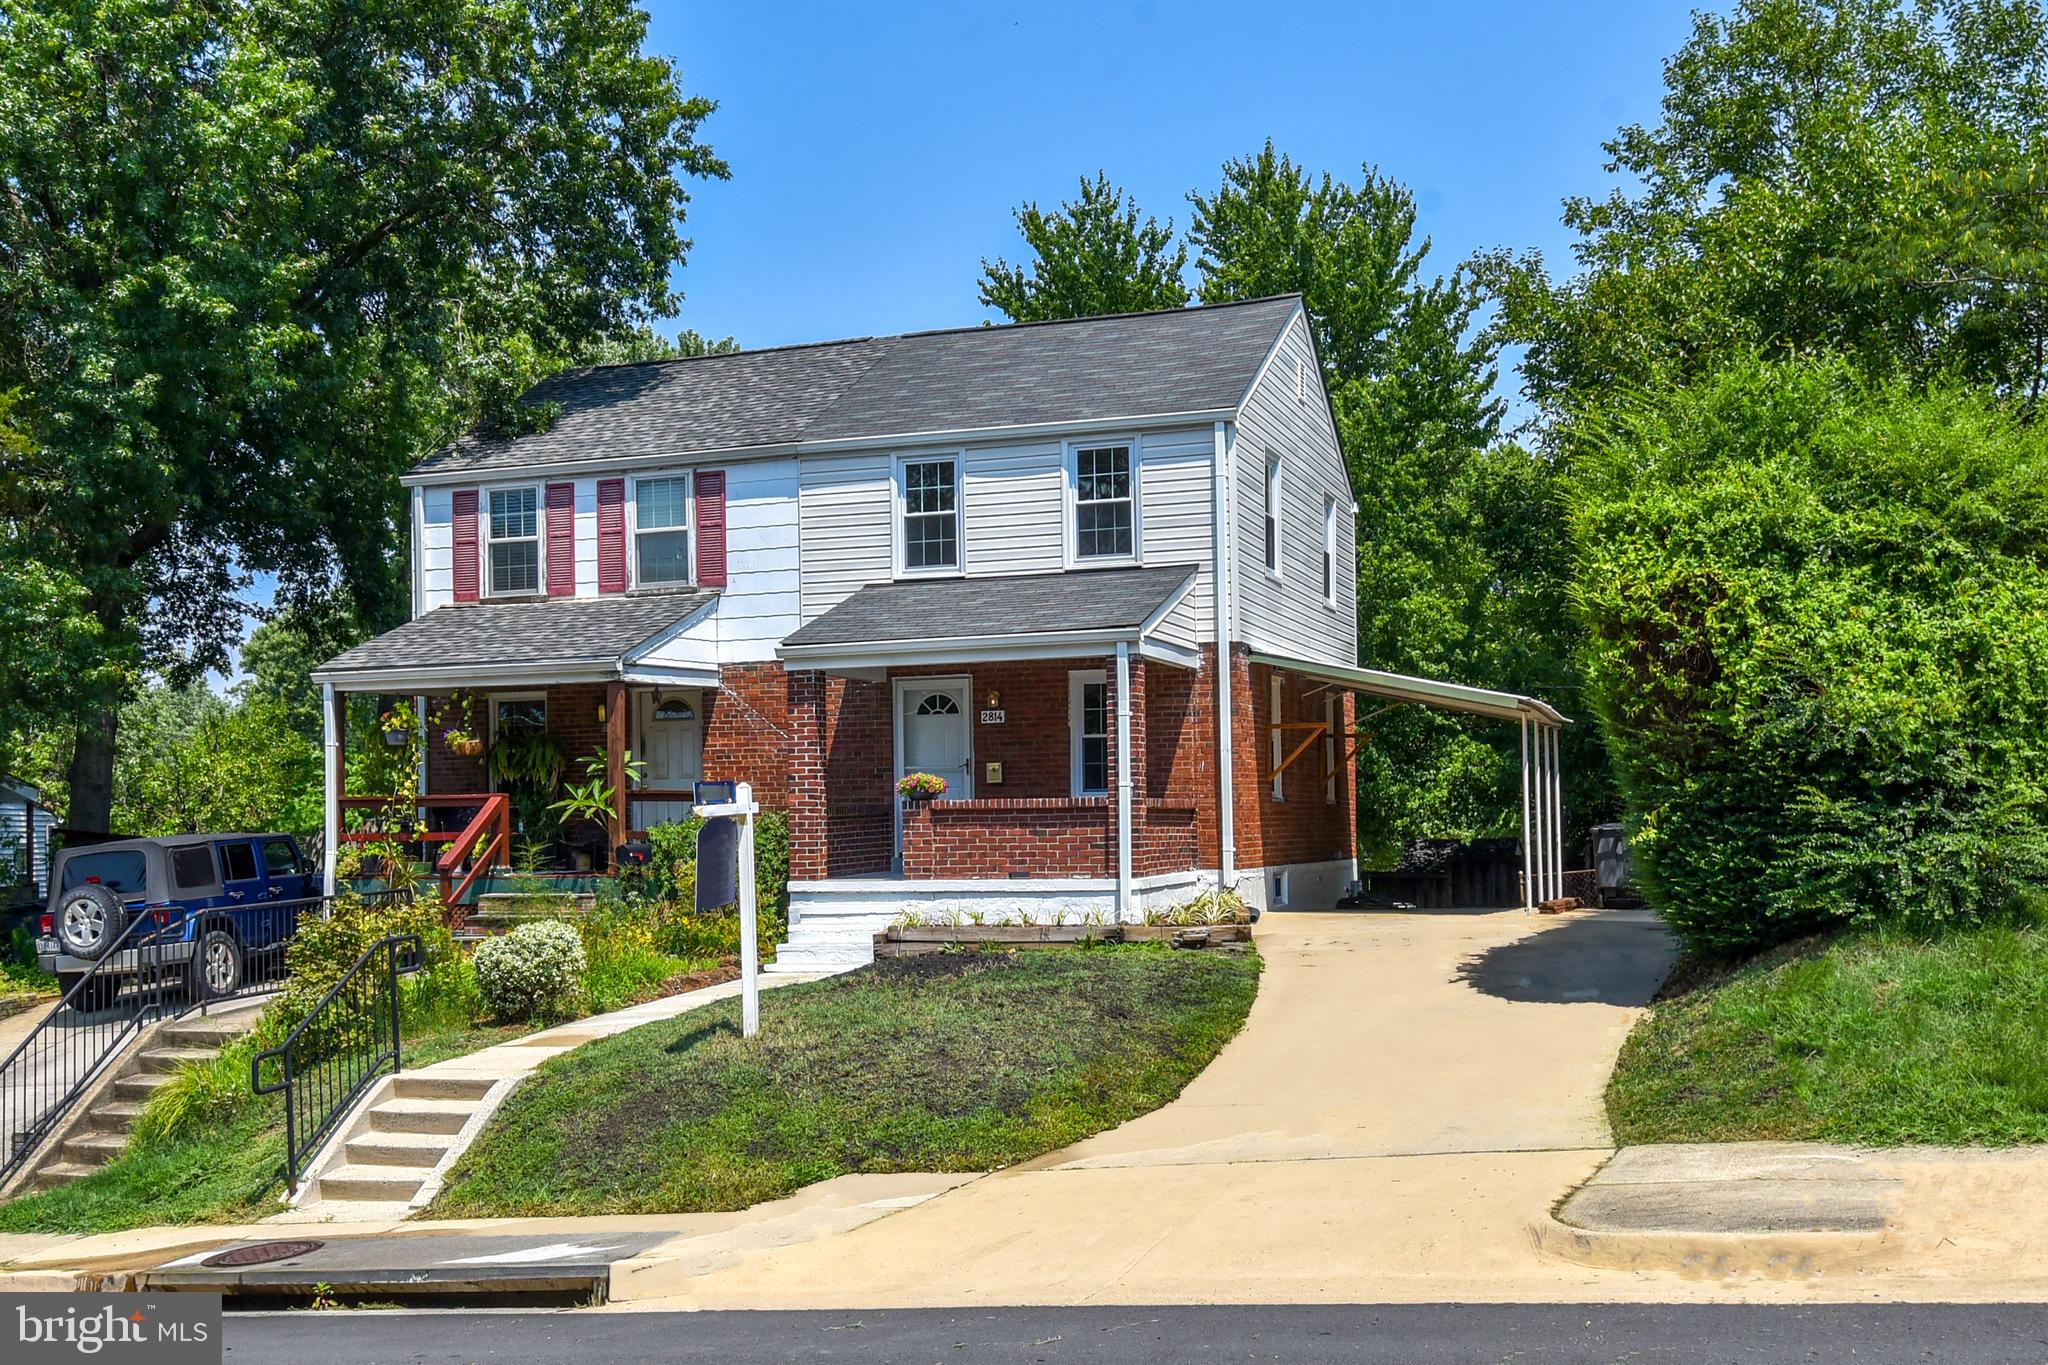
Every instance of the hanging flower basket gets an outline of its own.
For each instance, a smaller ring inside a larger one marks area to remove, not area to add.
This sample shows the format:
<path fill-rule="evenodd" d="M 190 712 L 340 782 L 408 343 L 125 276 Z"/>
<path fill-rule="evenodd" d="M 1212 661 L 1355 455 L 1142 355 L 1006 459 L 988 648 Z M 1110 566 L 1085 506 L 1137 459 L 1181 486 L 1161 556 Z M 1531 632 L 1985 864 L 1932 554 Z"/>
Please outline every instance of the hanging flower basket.
<path fill-rule="evenodd" d="M 948 789 L 948 784 L 945 779 L 934 774 L 919 772 L 906 775 L 896 783 L 896 789 L 900 796 L 911 801 L 930 801 L 945 794 Z"/>
<path fill-rule="evenodd" d="M 458 731 L 449 731 L 444 737 L 444 742 L 451 753 L 457 756 L 467 758 L 475 758 L 483 752 L 483 741 L 477 736 Z"/>

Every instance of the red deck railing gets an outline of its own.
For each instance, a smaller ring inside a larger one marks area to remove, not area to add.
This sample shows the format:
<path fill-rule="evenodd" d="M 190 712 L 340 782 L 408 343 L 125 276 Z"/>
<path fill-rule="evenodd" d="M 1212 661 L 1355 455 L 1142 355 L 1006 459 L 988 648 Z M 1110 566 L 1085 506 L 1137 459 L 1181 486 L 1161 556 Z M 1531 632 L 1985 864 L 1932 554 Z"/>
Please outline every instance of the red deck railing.
<path fill-rule="evenodd" d="M 493 866 L 509 865 L 511 824 L 509 797 L 502 793 L 420 796 L 412 803 L 419 808 L 478 807 L 475 815 L 460 832 L 418 829 L 343 831 L 339 837 L 342 843 L 371 844 L 390 842 L 449 845 L 437 858 L 434 871 L 439 878 L 444 905 L 454 906 L 468 893 L 480 875 Z M 338 805 L 345 810 L 386 811 L 393 805 L 391 797 L 355 796 L 341 798 Z M 458 882 L 455 876 L 466 860 L 472 864 Z M 481 855 L 471 857 L 488 834 Z"/>

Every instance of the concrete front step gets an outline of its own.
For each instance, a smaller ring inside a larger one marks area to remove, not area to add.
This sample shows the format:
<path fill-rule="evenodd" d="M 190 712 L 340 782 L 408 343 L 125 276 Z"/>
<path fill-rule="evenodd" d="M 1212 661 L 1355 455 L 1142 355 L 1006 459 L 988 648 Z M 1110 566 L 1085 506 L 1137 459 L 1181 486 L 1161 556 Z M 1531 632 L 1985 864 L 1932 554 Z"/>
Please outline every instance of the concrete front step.
<path fill-rule="evenodd" d="M 61 1145 L 60 1153 L 64 1162 L 90 1166 L 105 1165 L 120 1155 L 128 1145 L 129 1137 L 126 1131 L 118 1132 L 88 1132 L 67 1138 Z"/>
<path fill-rule="evenodd" d="M 430 1072 L 399 1073 L 393 1081 L 392 1098 L 406 1099 L 481 1100 L 491 1088 L 493 1080 L 487 1077 L 449 1075 Z"/>
<path fill-rule="evenodd" d="M 218 1049 L 186 1047 L 154 1047 L 138 1053 L 137 1064 L 144 1072 L 174 1073 L 189 1065 L 210 1061 L 218 1055 Z"/>
<path fill-rule="evenodd" d="M 118 1100 L 140 1103 L 146 1102 L 154 1090 L 167 1083 L 173 1078 L 168 1072 L 140 1072 L 118 1078 L 113 1084 L 112 1089 Z"/>
<path fill-rule="evenodd" d="M 36 1173 L 32 1183 L 38 1188 L 46 1189 L 53 1188 L 90 1176 L 101 1168 L 96 1165 L 87 1165 L 70 1162 L 59 1162 L 42 1166 Z"/>
<path fill-rule="evenodd" d="M 384 1101 L 368 1112 L 368 1124 L 373 1131 L 452 1135 L 459 1132 L 476 1107 L 474 1103 L 466 1100 L 432 1099 L 397 1099 Z"/>
<path fill-rule="evenodd" d="M 141 1114 L 145 1106 L 141 1103 L 130 1101 L 115 1101 L 96 1106 L 88 1113 L 88 1123 L 92 1129 L 105 1132 L 127 1131 Z"/>
<path fill-rule="evenodd" d="M 352 1166 L 432 1168 L 448 1150 L 451 1135 L 407 1132 L 377 1132 L 350 1139 L 345 1145 L 346 1164 Z"/>
<path fill-rule="evenodd" d="M 358 1201 L 409 1201 L 418 1191 L 426 1176 L 426 1169 L 415 1167 L 347 1164 L 318 1177 L 321 1200 Z"/>

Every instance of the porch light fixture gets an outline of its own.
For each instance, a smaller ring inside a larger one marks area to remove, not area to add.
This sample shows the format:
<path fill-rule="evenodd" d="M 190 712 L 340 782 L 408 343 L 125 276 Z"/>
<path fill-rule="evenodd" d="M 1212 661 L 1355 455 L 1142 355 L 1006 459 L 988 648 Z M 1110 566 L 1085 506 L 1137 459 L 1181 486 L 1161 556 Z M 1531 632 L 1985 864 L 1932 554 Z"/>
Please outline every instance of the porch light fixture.
<path fill-rule="evenodd" d="M 991 689 L 988 694 L 986 705 L 991 709 L 999 708 L 1001 704 L 1000 699 L 1000 694 L 996 690 Z"/>

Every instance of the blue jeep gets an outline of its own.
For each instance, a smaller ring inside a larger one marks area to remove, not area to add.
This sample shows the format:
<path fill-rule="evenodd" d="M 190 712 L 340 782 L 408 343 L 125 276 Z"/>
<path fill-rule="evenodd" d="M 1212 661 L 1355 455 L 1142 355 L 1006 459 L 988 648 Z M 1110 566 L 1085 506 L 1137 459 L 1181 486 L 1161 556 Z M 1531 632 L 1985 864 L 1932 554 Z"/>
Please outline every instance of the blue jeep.
<path fill-rule="evenodd" d="M 319 895 L 318 883 L 294 838 L 280 834 L 212 834 L 115 840 L 59 850 L 50 871 L 51 892 L 38 943 L 40 966 L 56 975 L 66 993 L 113 950 L 72 1003 L 81 1010 L 99 1010 L 111 1003 L 125 981 L 167 980 L 212 997 L 233 995 L 248 977 L 281 969 L 283 946 L 293 933 L 298 915 Z"/>

